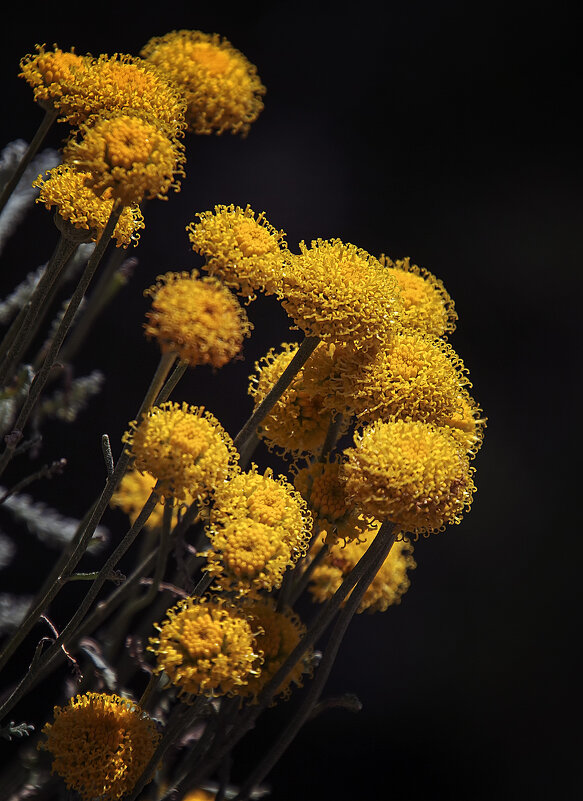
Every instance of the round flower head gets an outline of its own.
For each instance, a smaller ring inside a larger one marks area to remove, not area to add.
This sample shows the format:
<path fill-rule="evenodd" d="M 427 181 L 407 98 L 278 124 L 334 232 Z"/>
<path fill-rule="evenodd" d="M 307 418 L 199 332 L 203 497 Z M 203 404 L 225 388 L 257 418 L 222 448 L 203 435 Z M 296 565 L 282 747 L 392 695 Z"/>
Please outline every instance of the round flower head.
<path fill-rule="evenodd" d="M 116 54 L 112 56 L 102 55 L 97 58 L 87 59 L 84 63 L 85 69 L 76 72 L 74 85 L 67 84 L 68 91 L 63 91 L 58 101 L 58 106 L 63 119 L 76 127 L 86 121 L 95 122 L 98 117 L 115 113 L 139 113 L 154 122 L 172 139 L 184 135 L 186 103 L 182 94 L 158 68 L 142 59 L 126 55 Z"/>
<path fill-rule="evenodd" d="M 305 501 L 284 476 L 273 478 L 273 471 L 267 467 L 263 475 L 258 472 L 254 464 L 251 470 L 240 473 L 217 489 L 213 506 L 210 513 L 210 527 L 214 530 L 226 527 L 231 523 L 247 519 L 281 530 L 282 539 L 290 548 L 291 558 L 294 562 L 305 553 L 311 536 L 312 518 Z"/>
<path fill-rule="evenodd" d="M 73 50 L 66 52 L 54 45 L 54 50 L 48 52 L 43 45 L 36 45 L 37 54 L 27 54 L 20 62 L 21 72 L 19 77 L 23 77 L 33 89 L 35 101 L 45 109 L 58 108 L 62 97 L 72 91 L 81 77 L 86 71 L 90 62 L 89 58 L 76 55 Z"/>
<path fill-rule="evenodd" d="M 219 600 L 210 600 L 206 598 L 187 598 L 167 611 L 167 619 L 160 625 L 155 625 L 159 632 L 159 637 L 150 639 L 149 649 L 157 656 L 156 673 L 165 672 L 170 680 L 179 690 L 180 695 L 194 696 L 204 694 L 216 696 L 233 693 L 248 680 L 255 667 L 258 656 L 253 631 L 248 619 L 240 610 Z"/>
<path fill-rule="evenodd" d="M 148 321 L 145 326 L 146 336 L 157 338 L 162 352 L 173 351 L 191 366 L 209 364 L 216 368 L 221 367 L 240 353 L 244 337 L 249 335 L 252 327 L 236 298 L 214 277 L 199 278 L 199 273 L 195 270 L 190 273 L 168 273 L 159 277 L 155 285 L 146 290 L 145 294 L 152 296 L 152 310 L 147 315 Z"/>
<path fill-rule="evenodd" d="M 400 306 L 398 285 L 379 261 L 365 251 L 350 244 L 344 244 L 339 239 L 325 240 L 318 239 L 312 242 L 309 248 L 301 241 L 299 255 L 290 255 L 279 296 L 283 306 L 298 327 L 308 335 L 315 335 L 328 342 L 349 344 L 365 351 L 385 341 L 397 322 Z"/>
<path fill-rule="evenodd" d="M 67 706 L 54 708 L 55 719 L 53 724 L 46 724 L 42 730 L 47 739 L 39 747 L 49 751 L 53 757 L 52 772 L 62 777 L 68 789 L 77 791 L 84 801 L 91 801 L 98 798 L 105 801 L 121 798 L 131 791 L 154 753 L 160 737 L 153 722 L 144 714 L 139 706 L 127 699 L 112 695 L 89 692 L 70 700 Z"/>
<path fill-rule="evenodd" d="M 47 178 L 40 176 L 31 184 L 40 190 L 36 201 L 44 204 L 47 209 L 54 207 L 61 218 L 67 221 L 76 228 L 88 230 L 93 241 L 97 240 L 108 221 L 114 202 L 112 198 L 111 190 L 106 190 L 100 198 L 86 183 L 91 177 L 90 173 L 75 170 L 66 164 L 62 164 L 47 172 Z M 144 226 L 143 216 L 138 206 L 134 204 L 123 208 L 113 235 L 118 246 L 128 247 L 130 244 L 137 245 L 139 238 L 139 232 Z"/>
<path fill-rule="evenodd" d="M 183 146 L 175 139 L 171 140 L 157 123 L 133 114 L 118 114 L 120 115 L 100 118 L 93 126 L 82 125 L 79 130 L 79 138 L 70 140 L 64 150 L 64 160 L 79 170 L 91 173 L 84 182 L 99 195 L 107 191 L 110 197 L 121 199 L 124 204 L 138 203 L 144 198 L 163 198 L 170 189 L 179 190 L 179 184 L 174 179 L 174 175 L 184 175 L 181 165 L 184 161 Z"/>
<path fill-rule="evenodd" d="M 241 595 L 264 590 L 269 590 L 280 588 L 284 573 L 288 566 L 293 566 L 299 555 L 299 550 L 295 550 L 293 559 L 289 537 L 283 529 L 247 518 L 239 518 L 229 524 L 207 531 L 212 550 L 206 553 L 208 563 L 205 569 L 216 577 L 215 586 L 221 590 L 232 591 Z"/>
<path fill-rule="evenodd" d="M 398 283 L 402 302 L 401 320 L 404 327 L 417 329 L 434 336 L 442 336 L 454 331 L 458 317 L 454 307 L 453 301 L 440 280 L 427 270 L 410 263 L 409 257 L 395 262 L 383 254 L 379 259 Z"/>
<path fill-rule="evenodd" d="M 256 646 L 262 658 L 259 674 L 251 676 L 247 684 L 238 691 L 243 696 L 251 696 L 255 699 L 268 682 L 272 679 L 289 655 L 305 634 L 306 628 L 295 613 L 289 607 L 277 612 L 275 603 L 270 597 L 264 600 L 245 603 L 244 608 L 249 615 L 252 627 L 256 632 Z M 294 665 L 277 690 L 276 696 L 286 699 L 291 695 L 291 684 L 302 687 L 302 677 L 304 673 L 311 673 L 311 659 L 312 653 L 308 652 Z"/>
<path fill-rule="evenodd" d="M 487 421 L 482 410 L 467 390 L 463 388 L 459 396 L 457 410 L 443 421 L 452 435 L 467 452 L 471 459 L 480 450 L 483 441 L 484 431 Z"/>
<path fill-rule="evenodd" d="M 186 98 L 188 129 L 198 134 L 222 133 L 228 131 L 245 135 L 263 108 L 261 97 L 266 91 L 260 81 L 255 67 L 225 39 L 193 30 L 178 30 L 149 40 L 141 52 L 142 56 L 159 67 L 182 89 Z"/>
<path fill-rule="evenodd" d="M 134 459 L 134 468 L 141 472 L 148 472 L 160 482 L 159 491 L 162 496 L 172 496 L 181 501 L 191 497 L 204 500 L 218 487 L 230 478 L 238 468 L 238 455 L 231 439 L 214 415 L 200 407 L 168 402 L 150 409 L 140 422 L 133 421 L 121 440 L 127 444 Z"/>
<path fill-rule="evenodd" d="M 128 515 L 131 524 L 133 524 L 147 501 L 156 484 L 156 479 L 148 473 L 141 473 L 136 470 L 129 470 L 123 477 L 118 488 L 111 498 L 110 505 L 119 509 Z M 158 529 L 162 527 L 164 507 L 162 500 L 154 508 L 145 524 L 146 528 L 150 530 Z M 172 526 L 177 522 L 178 509 L 173 509 Z M 193 500 L 186 492 L 185 505 L 189 505 Z"/>
<path fill-rule="evenodd" d="M 448 431 L 425 422 L 396 420 L 376 423 L 355 434 L 355 447 L 345 450 L 348 459 L 341 469 L 346 481 L 346 492 L 366 515 L 395 523 L 398 528 L 416 535 L 443 530 L 446 524 L 459 523 L 465 509 L 469 509 L 475 488 L 467 455 Z"/>
<path fill-rule="evenodd" d="M 359 420 L 363 422 L 373 422 L 379 419 L 386 420 L 397 417 L 433 422 L 439 425 L 458 408 L 461 387 L 469 383 L 463 363 L 452 347 L 442 340 L 421 333 L 413 328 L 393 335 L 384 347 L 379 349 L 372 359 L 362 361 L 359 366 L 339 373 L 338 383 L 344 396 L 348 397 Z"/>
<path fill-rule="evenodd" d="M 358 614 L 366 610 L 370 612 L 384 611 L 391 605 L 400 603 L 401 598 L 410 586 L 407 570 L 415 568 L 416 564 L 412 556 L 413 548 L 409 542 L 401 540 L 394 543 L 389 554 L 366 591 L 357 610 Z M 321 563 L 314 568 L 309 585 L 309 591 L 315 601 L 324 602 L 333 596 L 345 577 L 355 566 L 369 546 L 370 542 L 380 527 L 380 521 L 373 521 L 364 533 L 366 540 L 354 540 L 342 545 L 338 542 L 331 544 L 328 552 Z M 315 555 L 321 547 L 321 543 L 316 542 L 311 550 L 311 554 Z"/>
<path fill-rule="evenodd" d="M 261 213 L 256 216 L 249 206 L 244 209 L 238 206 L 217 205 L 214 210 L 196 214 L 200 221 L 191 223 L 187 228 L 193 250 L 207 259 L 205 269 L 222 280 L 225 284 L 250 300 L 254 299 L 257 291 L 273 295 L 280 284 L 286 250 L 282 243 L 285 232 L 274 229 Z"/>

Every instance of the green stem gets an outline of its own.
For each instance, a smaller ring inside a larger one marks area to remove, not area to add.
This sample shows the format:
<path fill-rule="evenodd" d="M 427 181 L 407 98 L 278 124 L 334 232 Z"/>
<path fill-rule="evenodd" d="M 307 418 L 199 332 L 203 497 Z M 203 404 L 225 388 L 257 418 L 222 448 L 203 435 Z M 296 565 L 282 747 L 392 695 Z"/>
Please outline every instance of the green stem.
<path fill-rule="evenodd" d="M 136 416 L 136 421 L 139 422 L 143 415 L 145 415 L 157 399 L 163 387 L 169 372 L 177 358 L 176 352 L 170 352 L 162 354 L 156 371 Z"/>
<path fill-rule="evenodd" d="M 325 542 L 319 551 L 305 569 L 299 576 L 295 585 L 291 591 L 289 601 L 290 606 L 294 606 L 298 599 L 305 590 L 314 571 L 321 563 L 329 551 L 329 547 Z"/>

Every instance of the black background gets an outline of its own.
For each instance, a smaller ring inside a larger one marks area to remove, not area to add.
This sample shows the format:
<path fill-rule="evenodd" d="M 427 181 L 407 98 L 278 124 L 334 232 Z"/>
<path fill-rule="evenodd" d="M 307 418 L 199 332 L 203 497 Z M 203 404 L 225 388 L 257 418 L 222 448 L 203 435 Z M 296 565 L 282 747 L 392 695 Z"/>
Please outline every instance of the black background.
<path fill-rule="evenodd" d="M 35 492 L 67 513 L 81 515 L 104 481 L 99 435 L 107 430 L 117 453 L 119 437 L 134 414 L 159 357 L 155 345 L 144 340 L 141 327 L 148 304 L 141 292 L 163 271 L 199 267 L 184 230 L 195 214 L 219 203 L 249 204 L 286 232 L 292 249 L 300 239 L 338 237 L 375 253 L 408 256 L 440 277 L 454 298 L 461 321 L 450 341 L 469 367 L 475 393 L 489 419 L 484 447 L 476 460 L 478 490 L 473 509 L 460 526 L 418 544 L 412 584 L 400 607 L 354 620 L 329 683 L 328 693 L 356 692 L 364 704 L 360 714 L 334 710 L 309 723 L 270 778 L 275 801 L 370 798 L 423 799 L 581 799 L 579 675 L 573 653 L 579 639 L 580 522 L 578 484 L 578 348 L 581 254 L 581 129 L 577 124 L 581 85 L 576 76 L 578 37 L 576 20 L 562 16 L 559 4 L 376 3 L 364 2 L 347 7 L 302 1 L 294 3 L 131 5 L 103 2 L 86 7 L 31 3 L 15 8 L 0 51 L 2 94 L 1 142 L 32 136 L 42 116 L 26 83 L 17 77 L 19 58 L 42 42 L 83 53 L 137 53 L 149 37 L 184 27 L 223 34 L 255 64 L 266 87 L 265 108 L 246 140 L 231 136 L 187 138 L 187 174 L 181 193 L 148 206 L 133 279 L 110 308 L 75 366 L 79 375 L 100 367 L 107 375 L 105 390 L 74 430 L 56 425 L 47 434 L 41 462 L 65 455 L 71 465 L 65 475 Z M 200 368 L 185 379 L 174 398 L 208 406 L 234 435 L 250 410 L 245 380 L 255 359 L 288 337 L 286 315 L 268 299 L 249 307 L 256 329 L 241 361 L 215 374 Z M 1 295 L 48 257 L 57 237 L 50 213 L 38 206 L 4 251 L 0 276 Z M 254 741 L 240 749 L 236 777 L 243 775 L 287 710 L 278 708 Z M 31 580 L 38 572 L 32 541 L 19 542 Z M 4 570 L 0 580 L 11 591 L 25 591 L 23 575 Z M 124 519 L 111 512 L 106 522 L 116 536 L 123 531 Z M 58 147 L 66 130 L 60 125 L 51 142 Z"/>

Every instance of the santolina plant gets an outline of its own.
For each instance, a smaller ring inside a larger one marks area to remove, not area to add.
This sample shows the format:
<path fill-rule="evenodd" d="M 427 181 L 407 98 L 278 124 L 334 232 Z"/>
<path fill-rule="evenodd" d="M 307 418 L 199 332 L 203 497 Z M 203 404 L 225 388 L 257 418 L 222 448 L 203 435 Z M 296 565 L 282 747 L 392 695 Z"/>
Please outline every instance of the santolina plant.
<path fill-rule="evenodd" d="M 57 798 L 65 786 L 85 801 L 250 798 L 262 792 L 261 783 L 318 704 L 345 631 L 355 613 L 385 612 L 399 603 L 410 586 L 416 541 L 462 521 L 475 493 L 473 460 L 482 443 L 485 423 L 465 367 L 449 341 L 458 316 L 443 283 L 425 268 L 333 238 L 293 244 L 260 212 L 228 203 L 190 213 L 185 235 L 201 265 L 163 274 L 143 292 L 150 302 L 143 333 L 159 349 L 160 361 L 134 419 L 127 421 L 116 460 L 107 437 L 103 443 L 108 480 L 83 519 L 66 528 L 21 491 L 44 477 L 56 480 L 64 466 L 58 461 L 15 481 L 40 425 L 50 426 L 52 416 L 74 425 L 103 382 L 76 378 L 66 394 L 58 383 L 71 374 L 85 335 L 128 276 L 127 248 L 138 244 L 145 200 L 164 199 L 186 179 L 184 136 L 248 132 L 262 110 L 265 90 L 254 67 L 231 43 L 214 34 L 183 30 L 150 39 L 139 55 L 87 56 L 43 46 L 21 60 L 21 73 L 46 116 L 28 148 L 15 159 L 6 151 L 0 232 L 3 240 L 13 227 L 12 207 L 23 188 L 54 214 L 58 243 L 46 266 L 25 277 L 0 308 L 5 329 L 0 352 L 0 472 L 9 478 L 0 500 L 39 534 L 53 519 L 59 554 L 43 585 L 24 607 L 15 596 L 2 595 L 0 622 L 5 630 L 0 669 L 18 657 L 32 662 L 14 686 L 6 686 L 0 713 L 5 737 L 32 736 L 37 746 L 10 775 L 11 789 L 20 799 L 33 785 L 47 798 Z M 273 343 L 248 371 L 253 413 L 233 438 L 212 411 L 171 397 L 184 372 L 206 364 L 215 370 L 244 355 L 244 343 L 254 330 L 246 310 L 260 294 L 272 296 L 290 316 L 290 341 Z M 237 788 L 228 783 L 232 752 L 266 708 L 298 693 L 297 703 L 280 733 Z M 46 691 L 45 680 L 67 660 L 76 668 L 76 679 L 65 683 L 49 720 L 16 721 L 22 698 Z M 67 582 L 84 580 L 88 588 L 60 630 L 49 620 L 50 606 Z M 69 130 L 58 155 L 39 150 L 50 125 L 59 119 Z M 102 520 L 110 507 L 128 518 L 127 531 L 107 542 Z M 252 461 L 259 441 L 285 460 L 284 474 Z M 28 655 L 29 635 L 41 619 L 54 635 Z M 101 544 L 102 566 L 91 574 L 81 570 L 83 554 Z M 15 548 L 2 539 L 2 566 L 9 563 Z M 132 567 L 126 577 L 116 569 L 123 557 Z M 102 259 L 112 238 L 116 247 L 106 262 Z M 55 300 L 63 303 L 51 323 Z"/>

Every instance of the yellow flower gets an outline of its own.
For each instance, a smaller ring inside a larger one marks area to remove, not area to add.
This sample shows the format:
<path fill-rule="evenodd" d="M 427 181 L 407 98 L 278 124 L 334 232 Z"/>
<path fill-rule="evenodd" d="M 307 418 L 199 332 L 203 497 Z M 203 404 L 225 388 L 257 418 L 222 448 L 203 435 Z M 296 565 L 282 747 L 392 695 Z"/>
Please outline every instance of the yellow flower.
<path fill-rule="evenodd" d="M 190 497 L 204 500 L 218 487 L 228 480 L 238 468 L 238 455 L 231 439 L 214 415 L 200 407 L 167 402 L 150 409 L 140 422 L 132 421 L 129 430 L 123 436 L 122 441 L 127 444 L 134 459 L 134 467 L 141 472 L 147 472 L 160 481 L 159 492 L 164 496 L 172 496 L 181 501 Z"/>
<path fill-rule="evenodd" d="M 364 514 L 395 523 L 398 528 L 415 535 L 443 530 L 446 524 L 459 523 L 464 511 L 470 507 L 475 487 L 472 479 L 473 469 L 466 454 L 446 428 L 439 428 L 425 422 L 396 420 L 376 423 L 355 434 L 355 447 L 344 451 L 348 458 L 342 469 L 346 482 L 346 494 L 359 505 Z"/>
<path fill-rule="evenodd" d="M 67 706 L 54 708 L 55 719 L 53 724 L 45 724 L 43 731 L 47 738 L 40 747 L 51 752 L 53 759 L 52 771 L 62 777 L 68 789 L 77 791 L 84 801 L 91 801 L 97 797 L 103 801 L 120 798 L 131 791 L 153 754 L 160 738 L 154 724 L 142 711 L 138 705 L 127 699 L 112 695 L 89 692 L 70 700 Z"/>
<path fill-rule="evenodd" d="M 295 324 L 308 335 L 315 335 L 328 342 L 350 345 L 364 351 L 382 344 L 397 324 L 400 307 L 398 284 L 380 262 L 365 251 L 350 244 L 344 244 L 338 239 L 312 241 L 310 249 L 301 241 L 299 255 L 290 255 L 278 295 L 284 308 L 292 318 Z"/>
<path fill-rule="evenodd" d="M 162 352 L 174 351 L 192 367 L 203 364 L 221 367 L 241 352 L 244 337 L 249 336 L 252 326 L 236 298 L 216 279 L 211 277 L 199 278 L 199 273 L 195 270 L 190 274 L 169 272 L 159 277 L 155 285 L 146 290 L 145 294 L 152 296 L 152 311 L 147 314 L 148 321 L 145 326 L 146 336 L 157 338 Z"/>
<path fill-rule="evenodd" d="M 102 117 L 91 126 L 84 124 L 79 129 L 79 139 L 71 139 L 64 149 L 64 160 L 79 170 L 91 173 L 84 182 L 99 195 L 107 191 L 110 197 L 119 198 L 126 204 L 136 203 L 145 198 L 163 198 L 170 189 L 179 190 L 179 184 L 175 179 L 175 175 L 185 175 L 181 165 L 184 161 L 183 146 L 177 139 L 171 140 L 157 123 L 134 114 L 125 113 L 116 116 Z"/>
<path fill-rule="evenodd" d="M 67 221 L 76 228 L 88 230 L 93 241 L 97 240 L 108 220 L 114 203 L 111 190 L 106 190 L 100 198 L 85 184 L 91 177 L 89 172 L 82 172 L 72 169 L 69 165 L 63 164 L 45 173 L 48 177 L 39 176 L 32 185 L 40 189 L 37 202 L 44 204 L 47 209 L 54 207 L 61 218 Z M 123 209 L 113 235 L 118 246 L 138 245 L 139 231 L 145 226 L 139 206 L 132 204 Z"/>
<path fill-rule="evenodd" d="M 265 90 L 258 77 L 256 68 L 225 39 L 193 30 L 178 30 L 149 40 L 141 52 L 142 56 L 159 67 L 183 90 L 187 103 L 187 120 L 189 129 L 198 134 L 222 133 L 228 131 L 245 135 L 263 108 L 261 98 Z"/>
<path fill-rule="evenodd" d="M 483 411 L 467 390 L 463 389 L 459 396 L 457 410 L 451 415 L 443 420 L 443 424 L 448 427 L 449 431 L 467 452 L 470 457 L 474 457 L 481 447 L 483 441 L 484 431 L 487 421 L 483 415 Z"/>
<path fill-rule="evenodd" d="M 444 341 L 411 329 L 396 334 L 368 360 L 363 360 L 360 365 L 339 372 L 338 383 L 343 396 L 349 398 L 358 419 L 366 423 L 398 417 L 433 422 L 439 425 L 459 408 L 461 388 L 469 383 L 463 363 L 451 346 Z"/>
<path fill-rule="evenodd" d="M 156 673 L 165 672 L 170 680 L 179 690 L 180 695 L 194 696 L 199 694 L 222 695 L 236 692 L 237 688 L 247 682 L 258 658 L 252 628 L 245 615 L 235 607 L 218 600 L 210 600 L 206 598 L 187 598 L 167 611 L 167 618 L 161 625 L 155 624 L 160 637 L 150 639 L 149 649 L 157 656 Z"/>
<path fill-rule="evenodd" d="M 110 506 L 119 508 L 128 516 L 131 524 L 133 524 L 147 501 L 156 484 L 156 479 L 148 473 L 141 473 L 136 470 L 130 470 L 123 477 L 118 488 L 111 498 Z M 154 508 L 145 525 L 146 528 L 152 530 L 162 527 L 164 505 L 162 500 Z M 179 508 L 175 508 L 173 512 L 172 525 L 176 525 Z M 190 505 L 194 499 L 186 492 L 185 505 Z"/>
<path fill-rule="evenodd" d="M 395 262 L 383 254 L 379 258 L 380 262 L 385 265 L 388 271 L 396 280 L 399 286 L 402 304 L 401 319 L 404 327 L 410 327 L 435 336 L 441 336 L 454 331 L 458 317 L 452 300 L 441 281 L 426 269 L 410 263 L 409 257 Z"/>
<path fill-rule="evenodd" d="M 59 107 L 59 103 L 62 97 L 72 91 L 80 77 L 88 68 L 91 59 L 74 54 L 74 50 L 64 52 L 54 44 L 54 51 L 46 51 L 44 45 L 36 45 L 37 54 L 28 54 L 20 60 L 21 72 L 18 76 L 24 78 L 34 91 L 34 98 L 43 108 Z"/>
<path fill-rule="evenodd" d="M 215 793 L 211 793 L 199 788 L 189 793 L 185 796 L 184 801 L 214 801 L 215 797 Z"/>
<path fill-rule="evenodd" d="M 297 550 L 293 560 L 291 546 L 284 529 L 247 518 L 237 518 L 236 520 L 215 530 L 211 529 L 207 532 L 212 549 L 206 553 L 208 563 L 205 569 L 215 576 L 217 588 L 228 591 L 236 591 L 239 595 L 280 588 L 285 569 L 297 561 Z"/>
<path fill-rule="evenodd" d="M 256 698 L 263 688 L 274 676 L 288 656 L 305 634 L 306 628 L 295 613 L 289 607 L 277 612 L 275 602 L 270 597 L 263 600 L 246 603 L 243 608 L 249 614 L 252 627 L 256 632 L 256 646 L 262 657 L 259 674 L 251 676 L 247 684 L 239 689 L 241 695 Z M 277 690 L 276 695 L 286 699 L 291 695 L 291 684 L 302 687 L 302 677 L 304 673 L 311 673 L 311 660 L 312 652 L 308 651 L 292 668 Z"/>
<path fill-rule="evenodd" d="M 274 294 L 280 284 L 286 250 L 282 244 L 285 232 L 276 230 L 265 218 L 263 212 L 256 216 L 250 207 L 216 205 L 214 210 L 196 214 L 200 221 L 190 223 L 187 229 L 193 250 L 208 259 L 205 268 L 210 274 L 218 276 L 225 284 L 250 300 L 254 299 L 257 290 L 269 294 Z"/>
<path fill-rule="evenodd" d="M 412 556 L 413 548 L 410 542 L 399 540 L 394 543 L 388 556 L 365 593 L 357 610 L 358 614 L 364 611 L 372 612 L 384 611 L 391 605 L 400 603 L 401 598 L 411 584 L 406 571 L 415 568 L 416 564 Z M 310 580 L 309 591 L 315 601 L 324 602 L 333 596 L 345 577 L 353 568 L 367 549 L 374 536 L 380 527 L 380 521 L 372 521 L 363 535 L 369 540 L 354 540 L 342 545 L 338 542 L 331 545 L 321 564 L 315 567 Z M 321 549 L 321 542 L 315 542 L 310 554 L 314 555 Z"/>

